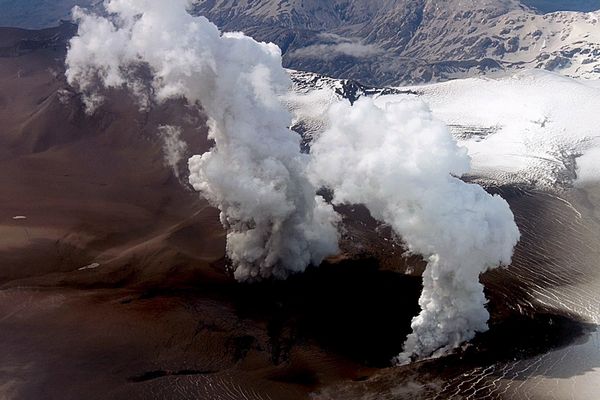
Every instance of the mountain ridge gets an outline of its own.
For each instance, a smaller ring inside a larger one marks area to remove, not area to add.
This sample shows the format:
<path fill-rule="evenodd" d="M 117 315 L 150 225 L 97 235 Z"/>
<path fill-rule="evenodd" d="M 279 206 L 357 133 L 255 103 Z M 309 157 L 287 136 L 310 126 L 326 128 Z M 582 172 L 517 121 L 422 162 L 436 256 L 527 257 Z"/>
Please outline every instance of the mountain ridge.
<path fill-rule="evenodd" d="M 467 0 L 334 0 L 325 2 L 321 0 L 196 0 L 190 8 L 191 13 L 204 15 L 225 31 L 242 31 L 262 41 L 275 42 L 282 50 L 284 66 L 291 69 L 314 72 L 340 79 L 352 79 L 369 86 L 382 86 L 426 83 L 480 75 L 498 76 L 524 69 L 538 68 L 558 72 L 568 76 L 593 79 L 600 77 L 600 11 L 586 13 L 569 11 L 543 13 L 549 10 L 561 9 L 589 10 L 597 0 L 583 0 L 567 3 L 559 0 L 483 0 L 479 1 Z M 22 26 L 28 28 L 54 24 L 68 15 L 73 4 L 95 7 L 97 0 L 62 0 L 50 3 L 46 0 L 27 0 L 19 3 L 0 0 L 0 25 Z"/>
<path fill-rule="evenodd" d="M 287 1 L 271 0 L 264 2 L 217 0 L 200 0 L 194 5 L 193 13 L 205 15 L 224 30 L 241 30 L 259 40 L 274 42 L 282 48 L 285 67 L 308 71 L 339 78 L 355 79 L 374 86 L 440 81 L 483 74 L 499 74 L 520 69 L 539 68 L 561 72 L 570 76 L 593 78 L 600 76 L 600 29 L 598 25 L 598 13 L 561 12 L 542 14 L 516 0 L 490 1 L 447 0 L 443 2 L 428 0 L 338 0 L 326 3 L 318 1 Z"/>

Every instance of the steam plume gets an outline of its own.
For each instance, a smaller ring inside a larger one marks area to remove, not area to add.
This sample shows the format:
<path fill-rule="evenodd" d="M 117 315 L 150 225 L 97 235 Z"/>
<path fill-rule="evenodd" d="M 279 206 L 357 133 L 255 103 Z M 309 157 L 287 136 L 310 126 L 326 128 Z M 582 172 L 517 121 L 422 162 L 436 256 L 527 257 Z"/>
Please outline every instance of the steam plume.
<path fill-rule="evenodd" d="M 478 185 L 468 184 L 457 178 L 470 170 L 470 160 L 465 149 L 458 147 L 445 126 L 433 119 L 427 107 L 420 101 L 387 99 L 383 97 L 376 101 L 363 97 L 352 106 L 344 101 L 332 105 L 329 113 L 330 125 L 312 144 L 312 170 L 315 183 L 334 189 L 334 203 L 361 203 L 367 206 L 374 218 L 388 223 L 405 242 L 410 252 L 423 255 L 428 262 L 423 278 L 423 291 L 419 301 L 422 311 L 412 322 L 413 333 L 406 340 L 404 352 L 396 359 L 400 363 L 445 352 L 472 338 L 476 333 L 487 329 L 488 314 L 482 285 L 479 281 L 479 274 L 498 265 L 510 263 L 514 246 L 520 237 L 509 205 L 500 196 L 491 196 Z"/>
<path fill-rule="evenodd" d="M 307 156 L 300 153 L 300 137 L 288 129 L 291 124 L 291 116 L 280 100 L 292 84 L 282 65 L 280 49 L 272 44 L 259 43 L 241 33 L 222 33 L 204 17 L 193 17 L 186 10 L 187 0 L 107 0 L 104 5 L 110 17 L 90 15 L 76 8 L 73 15 L 79 22 L 79 35 L 72 39 L 67 57 L 67 76 L 69 83 L 78 87 L 84 93 L 89 108 L 98 105 L 97 83 L 109 88 L 127 87 L 136 94 L 143 105 L 151 100 L 160 102 L 170 98 L 183 97 L 191 104 L 200 103 L 209 118 L 209 136 L 215 143 L 213 150 L 189 159 L 190 184 L 221 211 L 221 221 L 227 229 L 227 252 L 233 264 L 236 278 L 242 280 L 272 277 L 284 278 L 293 272 L 303 271 L 307 265 L 320 263 L 325 257 L 338 251 L 337 213 L 316 194 L 315 188 L 306 177 Z M 152 77 L 150 90 L 136 78 L 135 70 L 141 66 L 148 67 Z"/>
<path fill-rule="evenodd" d="M 180 178 L 178 163 L 183 160 L 183 158 L 187 149 L 187 144 L 181 138 L 181 128 L 176 126 L 167 125 L 163 125 L 159 127 L 158 131 L 164 142 L 163 145 L 163 151 L 166 165 L 171 168 L 176 178 Z"/>

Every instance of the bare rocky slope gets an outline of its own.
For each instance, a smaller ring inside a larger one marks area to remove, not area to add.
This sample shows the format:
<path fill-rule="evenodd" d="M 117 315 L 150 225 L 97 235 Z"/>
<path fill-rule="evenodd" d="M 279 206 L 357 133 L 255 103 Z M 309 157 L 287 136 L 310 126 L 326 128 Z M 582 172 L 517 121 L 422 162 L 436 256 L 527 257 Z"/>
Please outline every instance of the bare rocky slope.
<path fill-rule="evenodd" d="M 600 76 L 600 37 L 599 14 L 567 11 L 544 14 L 515 0 L 490 1 L 452 0 L 439 1 L 427 0 L 338 0 L 325 2 L 316 0 L 273 0 L 263 1 L 199 0 L 193 12 L 205 15 L 225 30 L 241 30 L 260 40 L 275 42 L 283 49 L 285 67 L 315 72 L 339 78 L 350 78 L 372 85 L 429 82 L 482 74 L 497 74 L 527 68 L 540 68 L 557 71 L 570 76 L 592 78 Z"/>

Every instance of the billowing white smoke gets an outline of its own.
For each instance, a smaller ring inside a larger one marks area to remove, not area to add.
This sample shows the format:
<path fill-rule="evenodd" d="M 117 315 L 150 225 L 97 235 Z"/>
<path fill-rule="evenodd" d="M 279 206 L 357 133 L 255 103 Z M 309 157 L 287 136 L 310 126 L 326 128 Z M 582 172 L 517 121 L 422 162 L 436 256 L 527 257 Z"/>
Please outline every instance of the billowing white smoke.
<path fill-rule="evenodd" d="M 510 263 L 513 249 L 519 238 L 519 232 L 508 204 L 501 197 L 490 195 L 477 185 L 466 183 L 457 178 L 469 172 L 470 160 L 465 149 L 459 148 L 443 124 L 433 119 L 429 110 L 422 102 L 413 100 L 387 100 L 384 96 L 376 101 L 368 98 L 359 99 L 352 107 L 347 101 L 334 104 L 329 111 L 330 125 L 311 146 L 314 183 L 334 189 L 334 203 L 361 203 L 367 206 L 374 218 L 388 223 L 405 242 L 410 252 L 422 255 L 429 261 L 423 277 L 423 291 L 419 301 L 422 311 L 412 322 L 413 333 L 407 339 L 403 353 L 396 360 L 402 364 L 412 357 L 420 358 L 442 353 L 472 338 L 478 332 L 486 330 L 489 315 L 485 307 L 486 301 L 479 275 L 490 268 Z"/>
<path fill-rule="evenodd" d="M 227 229 L 227 251 L 235 269 L 235 277 L 241 280 L 271 277 L 284 278 L 293 272 L 302 271 L 311 263 L 317 264 L 338 250 L 337 214 L 316 193 L 306 174 L 308 156 L 300 153 L 300 137 L 288 129 L 291 124 L 291 115 L 278 99 L 290 89 L 291 80 L 281 65 L 281 54 L 278 46 L 258 42 L 240 33 L 222 33 L 204 17 L 193 17 L 186 10 L 187 0 L 107 0 L 104 5 L 111 17 L 100 17 L 75 9 L 73 14 L 79 23 L 79 35 L 72 39 L 67 57 L 67 79 L 84 93 L 90 106 L 98 105 L 97 83 L 109 88 L 126 86 L 139 96 L 144 105 L 149 99 L 159 101 L 182 96 L 191 104 L 200 103 L 209 118 L 210 136 L 216 144 L 212 151 L 189 159 L 190 183 L 221 211 L 221 221 Z M 150 91 L 136 77 L 141 65 L 148 68 L 152 78 Z"/>
<path fill-rule="evenodd" d="M 347 102 L 334 105 L 330 112 L 330 127 L 313 143 L 311 173 L 307 172 L 308 156 L 299 153 L 300 137 L 288 129 L 293 120 L 281 101 L 291 86 L 290 78 L 281 66 L 281 54 L 276 46 L 257 42 L 239 33 L 222 33 L 203 17 L 192 17 L 186 10 L 187 0 L 109 0 L 104 4 L 111 17 L 90 16 L 77 8 L 74 14 L 79 23 L 79 35 L 72 40 L 67 59 L 68 82 L 80 88 L 90 109 L 99 105 L 98 85 L 110 88 L 129 87 L 143 106 L 181 96 L 191 104 L 201 104 L 209 117 L 210 133 L 216 145 L 210 152 L 190 158 L 190 183 L 221 211 L 221 221 L 228 230 L 227 249 L 238 279 L 283 278 L 337 252 L 337 214 L 314 191 L 319 184 L 335 189 L 334 203 L 364 203 L 376 219 L 388 222 L 414 253 L 421 254 L 430 260 L 424 275 L 424 289 L 420 302 L 423 312 L 413 320 L 413 331 L 399 360 L 406 361 L 411 355 L 422 357 L 452 348 L 486 328 L 488 316 L 479 273 L 509 261 L 519 234 L 507 202 L 496 196 L 490 196 L 479 186 L 466 184 L 457 178 L 469 171 L 469 159 L 464 150 L 457 147 L 445 127 L 431 118 L 429 111 L 419 101 L 383 102 L 381 107 L 368 99 L 359 100 L 352 108 Z M 150 73 L 151 83 L 138 78 Z"/>

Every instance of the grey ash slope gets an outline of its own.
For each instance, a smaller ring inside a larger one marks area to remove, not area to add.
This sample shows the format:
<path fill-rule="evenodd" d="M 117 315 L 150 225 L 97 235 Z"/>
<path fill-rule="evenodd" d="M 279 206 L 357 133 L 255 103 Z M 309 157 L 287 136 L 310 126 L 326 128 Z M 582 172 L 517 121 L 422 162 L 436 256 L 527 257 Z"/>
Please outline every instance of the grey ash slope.
<path fill-rule="evenodd" d="M 316 72 L 338 78 L 351 78 L 370 85 L 429 82 L 482 74 L 498 74 L 508 70 L 539 68 L 558 71 L 567 75 L 591 78 L 600 76 L 600 29 L 598 25 L 598 13 L 561 12 L 542 14 L 516 0 L 443 0 L 336 0 L 332 1 L 312 0 L 271 0 L 261 1 L 201 0 L 196 3 L 194 12 L 205 15 L 225 30 L 241 30 L 261 40 L 275 42 L 283 49 L 285 67 Z"/>

